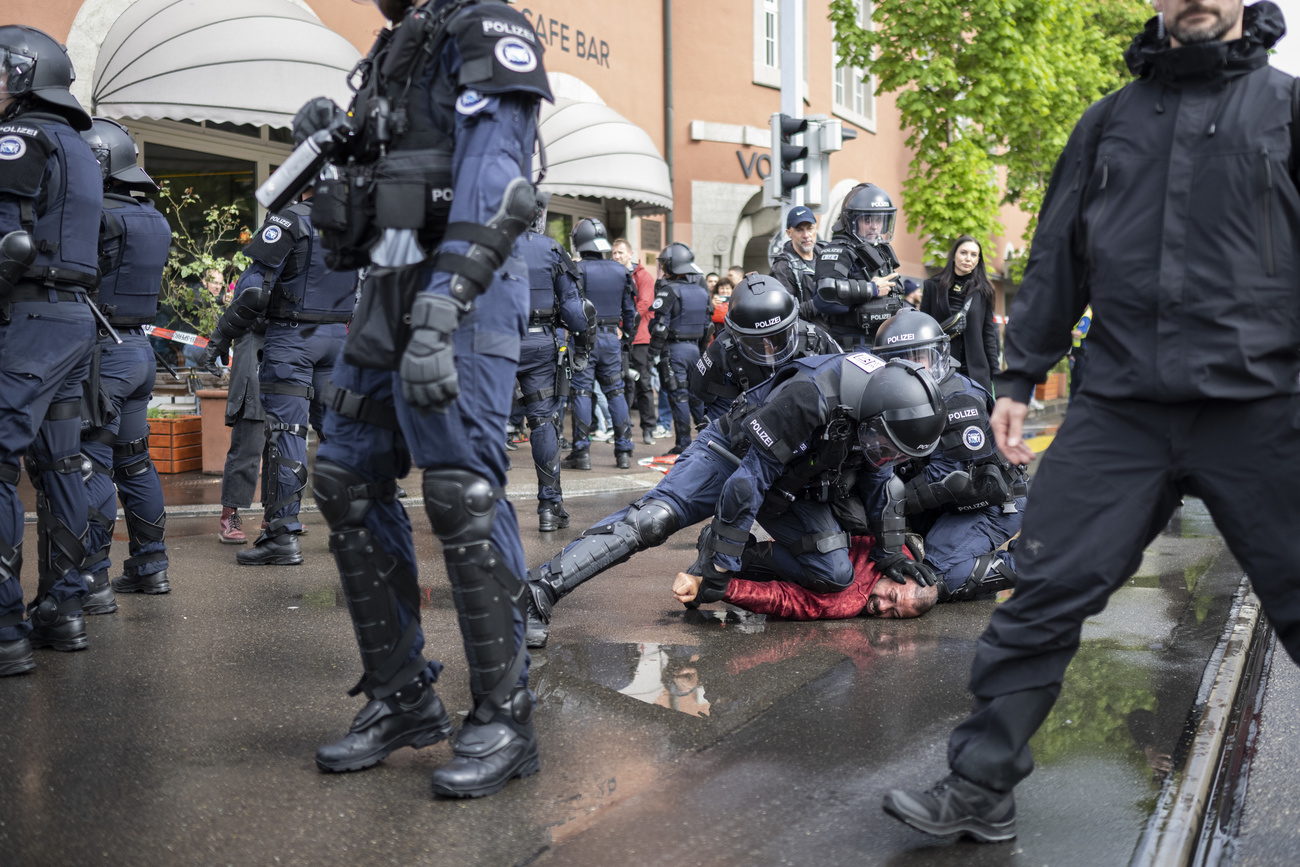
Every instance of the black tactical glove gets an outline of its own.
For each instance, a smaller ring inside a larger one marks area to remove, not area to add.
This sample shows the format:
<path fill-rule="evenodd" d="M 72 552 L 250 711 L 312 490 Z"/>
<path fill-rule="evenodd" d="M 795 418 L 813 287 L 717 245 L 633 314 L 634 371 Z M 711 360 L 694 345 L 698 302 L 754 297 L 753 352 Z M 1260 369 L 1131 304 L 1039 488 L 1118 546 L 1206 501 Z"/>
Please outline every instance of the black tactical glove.
<path fill-rule="evenodd" d="M 217 360 L 228 356 L 230 344 L 222 341 L 219 334 L 214 333 L 204 350 L 199 362 L 201 368 L 215 376 L 221 376 L 222 370 Z"/>
<path fill-rule="evenodd" d="M 902 552 L 888 555 L 878 561 L 878 566 L 884 575 L 899 584 L 904 584 L 910 577 L 922 586 L 933 586 L 939 583 L 939 578 L 932 568 L 922 561 L 912 560 Z"/>
<path fill-rule="evenodd" d="M 300 145 L 318 131 L 330 128 L 341 116 L 346 117 L 345 112 L 328 97 L 321 96 L 310 100 L 299 109 L 292 122 L 292 131 L 296 145 Z"/>
<path fill-rule="evenodd" d="M 403 398 L 413 407 L 422 411 L 443 411 L 460 393 L 455 363 L 452 336 L 469 307 L 448 296 L 424 292 L 416 296 L 411 309 L 411 337 L 400 363 L 399 370 Z"/>

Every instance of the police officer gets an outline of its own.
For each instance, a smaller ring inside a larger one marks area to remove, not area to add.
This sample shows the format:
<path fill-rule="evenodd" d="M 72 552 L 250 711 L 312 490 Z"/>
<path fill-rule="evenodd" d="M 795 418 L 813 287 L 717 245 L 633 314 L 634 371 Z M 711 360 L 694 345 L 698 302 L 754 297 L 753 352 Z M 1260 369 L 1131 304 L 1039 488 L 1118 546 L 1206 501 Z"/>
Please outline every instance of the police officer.
<path fill-rule="evenodd" d="M 689 371 L 700 359 L 700 342 L 710 330 L 709 293 L 699 279 L 702 275 L 690 247 L 681 243 L 673 243 L 664 248 L 659 257 L 659 279 L 656 286 L 656 296 L 650 307 L 654 315 L 649 353 L 658 366 L 662 388 L 668 393 L 675 431 L 675 446 L 667 454 L 680 455 L 691 440 L 691 421 L 704 421 L 704 403 L 689 391 Z"/>
<path fill-rule="evenodd" d="M 261 399 L 266 415 L 263 485 L 264 527 L 252 548 L 236 553 L 240 565 L 294 565 L 303 562 L 297 535 L 303 528 L 298 519 L 301 498 L 308 481 L 306 442 L 309 422 L 321 432 L 321 412 L 312 410 L 313 397 L 322 393 L 344 340 L 356 298 L 356 271 L 333 271 L 325 263 L 325 251 L 313 228 L 311 194 L 306 193 L 303 200 L 278 213 L 268 213 L 264 224 L 243 252 L 253 261 L 237 282 L 233 301 L 218 322 L 203 356 L 204 367 L 212 367 L 217 357 L 227 354 L 232 341 L 249 333 L 260 316 L 267 321 L 258 379 Z"/>
<path fill-rule="evenodd" d="M 518 250 L 528 267 L 531 306 L 527 334 L 522 343 L 517 377 L 522 395 L 520 400 L 530 429 L 529 439 L 538 480 L 538 511 L 540 532 L 550 532 L 569 526 L 569 517 L 562 503 L 558 436 L 559 420 L 558 384 L 560 339 L 557 335 L 557 325 L 561 325 L 571 333 L 587 331 L 589 325 L 580 294 L 577 269 L 563 248 L 544 233 L 547 193 L 539 197 L 536 218 L 530 231 L 526 231 L 518 240 Z"/>
<path fill-rule="evenodd" d="M 614 435 L 616 466 L 629 469 L 633 450 L 629 412 L 625 394 L 621 342 L 630 345 L 639 323 L 634 286 L 631 274 L 622 264 L 602 257 L 612 250 L 604 225 L 597 219 L 584 219 L 575 226 L 571 239 L 574 248 L 581 256 L 578 266 L 581 270 L 585 297 L 595 309 L 594 340 L 588 364 L 575 374 L 571 386 L 574 437 L 572 451 L 560 465 L 566 469 L 590 470 L 590 435 L 593 407 L 593 386 L 598 384 L 608 400 Z"/>
<path fill-rule="evenodd" d="M 808 207 L 796 206 L 789 211 L 786 221 L 786 234 L 788 239 L 772 262 L 771 276 L 779 280 L 798 301 L 805 317 L 813 316 L 813 304 L 816 288 L 815 274 L 817 259 L 824 245 L 817 239 L 816 217 Z"/>
<path fill-rule="evenodd" d="M 95 341 L 95 323 L 85 293 L 99 281 L 97 247 L 103 180 L 91 148 L 76 132 L 91 128 L 91 119 L 68 89 L 75 75 L 65 49 L 48 35 L 31 27 L 0 26 L 0 431 L 0 645 L 0 675 L 19 674 L 34 669 L 33 646 L 72 652 L 87 647 L 82 604 L 87 588 L 80 571 L 85 555 L 88 504 L 80 454 L 80 400 Z M 39 584 L 25 620 L 20 580 L 23 509 L 16 490 L 23 453 L 38 496 Z"/>
<path fill-rule="evenodd" d="M 114 121 L 96 117 L 90 130 L 82 133 L 98 160 L 103 178 L 103 211 L 100 223 L 100 267 L 104 277 L 92 298 L 121 339 L 120 345 L 101 327 L 83 412 L 82 448 L 93 470 L 86 484 L 90 504 L 86 570 L 90 593 L 83 608 L 86 614 L 105 614 L 117 609 L 112 592 L 160 594 L 170 591 L 164 534 L 166 514 L 159 476 L 149 457 L 147 409 L 157 375 L 153 350 L 141 327 L 155 320 L 162 277 L 172 239 L 170 225 L 147 198 L 132 196 L 130 191 L 157 186 L 138 164 L 138 149 L 126 129 Z M 110 552 L 119 496 L 125 513 L 131 555 L 124 563 L 124 574 L 109 582 Z"/>
<path fill-rule="evenodd" d="M 313 478 L 313 492 L 332 531 L 330 539 L 358 639 L 364 675 L 353 691 L 369 698 L 344 738 L 317 751 L 317 766 L 327 771 L 367 768 L 402 746 L 422 747 L 448 737 L 452 724 L 432 687 L 442 665 L 424 659 L 414 547 L 395 484 L 413 462 L 423 467 L 425 508 L 443 551 L 468 663 L 473 706 L 455 739 L 452 760 L 433 772 L 433 792 L 456 797 L 486 796 L 540 769 L 523 635 L 524 560 L 517 519 L 504 493 L 508 463 L 502 444 L 530 305 L 526 263 L 511 250 L 534 217 L 536 198 L 527 176 L 536 137 L 538 102 L 551 97 L 536 35 L 524 16 L 500 2 L 432 2 L 415 8 L 402 0 L 382 0 L 380 7 L 396 26 L 380 35 L 349 115 L 319 102 L 299 113 L 302 133 L 348 128 L 341 151 L 327 171 L 341 178 L 333 192 L 347 201 L 357 188 L 347 181 L 354 171 L 391 177 L 396 195 L 376 194 L 373 226 L 353 220 L 325 234 L 334 254 L 373 262 L 344 354 L 333 374 L 326 429 Z M 392 340 L 398 327 L 367 301 L 414 284 L 409 341 Z M 389 337 L 395 358 L 359 357 L 351 349 L 364 336 Z M 424 261 L 397 256 L 399 251 L 433 251 Z"/>
<path fill-rule="evenodd" d="M 820 320 L 845 349 L 869 348 L 878 326 L 903 307 L 895 286 L 899 263 L 891 245 L 897 211 L 887 193 L 874 184 L 864 183 L 852 189 L 846 197 L 830 243 L 823 246 L 817 258 L 815 269 L 816 292 L 813 303 Z"/>
<path fill-rule="evenodd" d="M 942 404 L 935 385 L 919 366 L 903 361 L 885 362 L 865 352 L 789 360 L 776 375 L 745 394 L 726 417 L 709 423 L 654 489 L 627 508 L 604 519 L 530 574 L 529 646 L 545 646 L 554 605 L 587 580 L 643 550 L 662 543 L 676 531 L 715 515 L 699 539 L 700 555 L 691 573 L 705 575 L 699 602 L 720 599 L 729 580 L 723 570 L 762 573 L 821 592 L 839 591 L 852 584 L 853 567 L 848 555 L 849 533 L 838 523 L 836 500 L 884 496 L 880 491 L 861 492 L 859 482 L 873 478 L 859 467 L 887 467 L 906 457 L 922 457 L 934 450 L 943 425 Z M 763 525 L 776 542 L 758 545 L 749 531 L 761 509 Z"/>
<path fill-rule="evenodd" d="M 926 578 L 938 583 L 941 601 L 961 601 L 1015 586 L 1014 553 L 997 549 L 1019 532 L 1026 503 L 1027 483 L 1023 468 L 1013 466 L 998 452 L 988 423 L 994 400 L 988 392 L 952 367 L 948 337 L 935 319 L 920 311 L 904 310 L 885 322 L 876 333 L 875 354 L 882 358 L 903 358 L 921 364 L 935 380 L 944 401 L 946 424 L 938 450 L 925 459 L 908 463 L 908 479 L 891 479 L 884 514 L 884 537 L 900 531 L 905 520 L 925 538 L 923 567 L 934 573 Z M 904 559 L 896 537 L 879 540 L 886 547 L 884 568 L 898 568 Z"/>
<path fill-rule="evenodd" d="M 689 391 L 704 402 L 706 417 L 711 421 L 723 417 L 739 395 L 770 377 L 780 365 L 794 358 L 839 353 L 840 347 L 823 328 L 801 320 L 796 298 L 774 277 L 752 274 L 744 279 L 732 292 L 722 331 L 690 371 Z"/>

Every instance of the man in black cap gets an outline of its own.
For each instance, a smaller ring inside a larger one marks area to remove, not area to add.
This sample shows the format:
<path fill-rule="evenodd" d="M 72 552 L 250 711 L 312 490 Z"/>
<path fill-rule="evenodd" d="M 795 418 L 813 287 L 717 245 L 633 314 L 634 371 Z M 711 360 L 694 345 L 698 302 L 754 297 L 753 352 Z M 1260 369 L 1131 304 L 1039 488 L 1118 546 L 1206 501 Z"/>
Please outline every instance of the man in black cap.
<path fill-rule="evenodd" d="M 789 211 L 786 221 L 786 234 L 789 239 L 771 264 L 771 276 L 776 277 L 800 303 L 800 313 L 806 320 L 814 313 L 811 302 L 815 291 L 814 273 L 817 255 L 823 245 L 818 241 L 816 217 L 808 207 L 798 206 Z"/>

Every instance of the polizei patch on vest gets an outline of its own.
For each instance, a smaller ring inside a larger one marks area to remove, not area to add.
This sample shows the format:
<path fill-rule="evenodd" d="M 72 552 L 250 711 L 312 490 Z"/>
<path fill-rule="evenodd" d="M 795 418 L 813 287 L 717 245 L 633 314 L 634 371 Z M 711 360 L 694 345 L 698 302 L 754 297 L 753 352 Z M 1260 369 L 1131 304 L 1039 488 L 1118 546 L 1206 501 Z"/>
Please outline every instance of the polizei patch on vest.
<path fill-rule="evenodd" d="M 282 231 L 280 227 L 273 225 L 269 225 L 264 228 L 262 235 L 263 241 L 268 244 L 273 244 L 279 240 L 282 235 Z"/>
<path fill-rule="evenodd" d="M 501 39 L 497 42 L 494 51 L 495 57 L 505 68 L 518 73 L 525 73 L 530 72 L 536 68 L 538 62 L 536 53 L 527 43 L 516 37 L 509 36 Z"/>
<path fill-rule="evenodd" d="M 489 102 L 488 98 L 476 90 L 467 87 L 457 99 L 455 106 L 457 112 L 467 116 L 475 114 L 485 108 Z"/>
<path fill-rule="evenodd" d="M 983 432 L 979 427 L 973 426 L 967 428 L 963 431 L 962 438 L 964 443 L 969 450 L 973 451 L 977 451 L 983 448 L 985 444 L 985 436 Z"/>
<path fill-rule="evenodd" d="M 485 36 L 514 36 L 522 38 L 531 43 L 536 43 L 536 35 L 532 28 L 509 22 L 498 20 L 482 20 L 482 31 Z"/>
<path fill-rule="evenodd" d="M 770 449 L 774 444 L 774 439 L 763 427 L 757 418 L 752 418 L 749 423 L 749 428 L 763 445 Z"/>
<path fill-rule="evenodd" d="M 14 135 L 8 135 L 0 139 L 0 159 L 5 160 L 16 160 L 22 157 L 26 153 L 27 147 L 25 140 L 18 136 Z"/>

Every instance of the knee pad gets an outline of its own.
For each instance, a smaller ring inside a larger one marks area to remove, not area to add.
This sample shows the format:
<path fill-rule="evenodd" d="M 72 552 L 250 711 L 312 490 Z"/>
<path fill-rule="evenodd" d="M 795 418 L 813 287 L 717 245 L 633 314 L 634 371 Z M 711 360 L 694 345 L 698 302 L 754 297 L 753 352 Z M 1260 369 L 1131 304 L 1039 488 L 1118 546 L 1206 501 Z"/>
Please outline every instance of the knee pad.
<path fill-rule="evenodd" d="M 328 460 L 318 459 L 312 479 L 313 495 L 322 514 L 332 531 L 338 532 L 363 527 L 365 517 L 377 499 L 389 503 L 397 498 L 397 483 L 391 479 L 379 482 L 369 483 L 357 472 Z"/>
<path fill-rule="evenodd" d="M 641 548 L 653 547 L 661 544 L 680 528 L 680 519 L 675 511 L 666 501 L 655 499 L 645 499 L 632 505 L 627 515 L 623 518 L 622 523 L 629 524 L 635 529 Z"/>
<path fill-rule="evenodd" d="M 506 495 L 503 489 L 492 486 L 488 479 L 473 471 L 457 468 L 425 469 L 423 477 L 423 489 L 426 509 L 434 532 L 445 545 L 471 544 L 490 540 L 495 517 L 496 503 Z"/>

